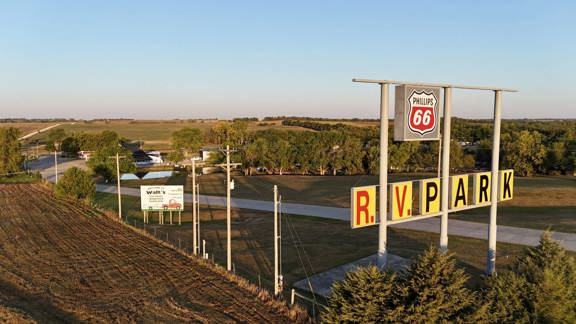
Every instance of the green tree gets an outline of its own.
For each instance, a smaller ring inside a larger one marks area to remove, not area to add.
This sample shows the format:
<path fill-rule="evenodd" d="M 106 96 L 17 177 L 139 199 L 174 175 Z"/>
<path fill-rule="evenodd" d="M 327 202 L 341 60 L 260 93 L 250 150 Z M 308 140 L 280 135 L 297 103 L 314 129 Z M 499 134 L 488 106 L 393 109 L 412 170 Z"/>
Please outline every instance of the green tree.
<path fill-rule="evenodd" d="M 335 283 L 328 298 L 328 307 L 322 314 L 322 322 L 329 323 L 369 323 L 392 322 L 400 320 L 401 310 L 398 306 L 396 297 L 397 289 L 397 278 L 395 273 L 388 271 L 382 271 L 378 268 L 374 266 L 361 267 L 347 273 L 343 281 Z"/>
<path fill-rule="evenodd" d="M 545 232 L 542 236 L 538 246 L 527 249 L 524 254 L 518 257 L 510 268 L 511 273 L 499 276 L 488 281 L 488 289 L 486 293 L 486 299 L 489 304 L 493 322 L 572 323 L 576 322 L 576 265 L 573 258 L 567 255 L 565 250 L 561 247 L 559 243 L 553 240 L 549 232 Z"/>
<path fill-rule="evenodd" d="M 410 142 L 406 142 L 392 143 L 389 147 L 389 169 L 393 170 L 397 170 L 401 171 L 410 169 L 409 166 L 415 163 L 409 163 L 410 160 L 416 152 L 418 150 L 419 144 L 418 142 Z"/>
<path fill-rule="evenodd" d="M 61 151 L 61 146 L 62 142 L 66 137 L 66 133 L 64 129 L 60 128 L 53 128 L 55 129 L 51 129 L 47 136 L 47 140 L 45 148 L 49 151 Z"/>
<path fill-rule="evenodd" d="M 181 160 L 186 157 L 188 157 L 190 153 L 197 151 L 202 147 L 203 141 L 203 137 L 202 133 L 199 129 L 195 128 L 186 127 L 172 133 L 171 142 L 172 150 L 176 152 L 169 159 L 176 162 Z"/>
<path fill-rule="evenodd" d="M 565 164 L 565 159 L 567 155 L 566 152 L 566 142 L 562 141 L 563 142 L 555 142 L 551 144 L 548 151 L 544 162 L 545 168 L 548 173 L 558 173 L 565 170 L 566 162 Z"/>
<path fill-rule="evenodd" d="M 345 173 L 349 175 L 356 174 L 363 172 L 363 166 L 364 152 L 361 140 L 355 137 L 346 136 L 338 151 L 337 168 L 345 171 Z"/>
<path fill-rule="evenodd" d="M 96 191 L 95 183 L 89 173 L 79 168 L 74 167 L 67 170 L 59 180 L 59 181 L 56 185 L 55 190 L 57 195 L 84 201 L 87 203 L 91 203 Z"/>
<path fill-rule="evenodd" d="M 537 131 L 533 131 L 523 130 L 518 133 L 512 134 L 503 134 L 502 138 L 503 158 L 503 163 L 504 167 L 514 169 L 516 173 L 522 176 L 529 176 L 541 166 L 544 160 L 546 153 L 545 147 L 542 143 L 542 134 Z"/>
<path fill-rule="evenodd" d="M 212 143 L 212 144 L 229 145 L 233 147 L 242 147 L 247 144 L 250 136 L 248 129 L 248 122 L 244 120 L 238 120 L 231 123 L 229 122 L 221 122 L 217 124 L 208 131 L 206 135 L 206 141 Z"/>
<path fill-rule="evenodd" d="M 116 176 L 116 162 L 113 158 L 117 153 L 125 158 L 120 159 L 120 173 L 134 172 L 136 170 L 131 152 L 120 145 L 120 140 L 118 136 L 115 132 L 108 131 L 104 131 L 97 136 L 92 136 L 86 137 L 87 141 L 85 145 L 89 146 L 96 145 L 96 149 L 88 161 L 87 164 L 95 173 L 103 177 L 107 181 L 113 180 Z"/>
<path fill-rule="evenodd" d="M 379 158 L 380 150 L 379 145 L 380 141 L 377 139 L 373 139 L 369 141 L 367 150 L 366 154 L 365 163 L 367 169 L 370 174 L 375 175 L 379 175 Z"/>
<path fill-rule="evenodd" d="M 457 267 L 452 254 L 441 253 L 436 247 L 431 246 L 415 260 L 401 277 L 401 301 L 404 306 L 403 315 L 403 322 L 414 323 L 430 323 L 463 321 L 473 316 L 478 317 L 475 307 L 475 294 L 465 287 L 468 278 L 463 269 Z"/>
<path fill-rule="evenodd" d="M 21 166 L 23 159 L 20 149 L 20 144 L 18 140 L 20 133 L 18 129 L 11 127 L 7 128 L 0 128 L 0 174 L 4 174 L 17 172 L 21 170 Z"/>
<path fill-rule="evenodd" d="M 296 167 L 300 169 L 300 174 L 305 175 L 310 173 L 314 168 L 313 160 L 316 153 L 314 144 L 315 140 L 317 134 L 310 132 L 305 131 L 303 132 L 298 132 L 295 138 L 294 142 L 295 146 L 294 153 L 294 162 Z"/>
<path fill-rule="evenodd" d="M 80 149 L 80 144 L 77 137 L 75 136 L 69 136 L 62 140 L 61 146 L 61 150 L 69 155 L 71 155 L 75 156 Z"/>

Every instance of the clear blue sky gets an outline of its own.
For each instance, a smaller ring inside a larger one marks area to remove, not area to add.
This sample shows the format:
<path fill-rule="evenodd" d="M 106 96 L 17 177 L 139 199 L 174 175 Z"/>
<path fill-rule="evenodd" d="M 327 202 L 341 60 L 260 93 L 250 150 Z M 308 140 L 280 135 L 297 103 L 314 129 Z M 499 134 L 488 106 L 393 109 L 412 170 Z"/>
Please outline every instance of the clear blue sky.
<path fill-rule="evenodd" d="M 145 118 L 190 118 L 291 115 L 329 117 L 378 117 L 378 86 L 352 83 L 353 77 L 498 86 L 517 88 L 519 93 L 505 95 L 503 116 L 509 118 L 576 118 L 576 7 L 573 1 L 438 1 L 428 2 L 406 1 L 124 1 L 14 1 L 0 2 L 0 117 Z M 492 115 L 492 94 L 455 91 L 453 112 L 456 116 L 488 118 Z"/>

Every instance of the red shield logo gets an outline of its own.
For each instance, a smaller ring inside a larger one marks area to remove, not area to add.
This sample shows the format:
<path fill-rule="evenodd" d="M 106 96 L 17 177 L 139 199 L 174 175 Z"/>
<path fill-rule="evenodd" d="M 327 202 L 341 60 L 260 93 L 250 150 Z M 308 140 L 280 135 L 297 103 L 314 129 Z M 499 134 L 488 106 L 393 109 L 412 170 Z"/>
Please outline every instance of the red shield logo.
<path fill-rule="evenodd" d="M 433 131 L 436 127 L 437 122 L 436 119 L 436 110 L 437 100 L 433 92 L 430 93 L 413 91 L 408 99 L 409 105 L 408 124 L 409 128 L 412 132 L 424 135 Z"/>

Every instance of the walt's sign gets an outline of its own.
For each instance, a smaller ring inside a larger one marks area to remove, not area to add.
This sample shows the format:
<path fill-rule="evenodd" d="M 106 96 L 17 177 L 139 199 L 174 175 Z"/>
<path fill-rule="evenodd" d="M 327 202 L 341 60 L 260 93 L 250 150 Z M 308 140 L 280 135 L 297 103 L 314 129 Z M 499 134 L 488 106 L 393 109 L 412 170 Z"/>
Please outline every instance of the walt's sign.
<path fill-rule="evenodd" d="M 403 85 L 396 87 L 394 133 L 394 140 L 401 141 L 436 140 L 439 139 L 439 88 L 428 88 Z"/>

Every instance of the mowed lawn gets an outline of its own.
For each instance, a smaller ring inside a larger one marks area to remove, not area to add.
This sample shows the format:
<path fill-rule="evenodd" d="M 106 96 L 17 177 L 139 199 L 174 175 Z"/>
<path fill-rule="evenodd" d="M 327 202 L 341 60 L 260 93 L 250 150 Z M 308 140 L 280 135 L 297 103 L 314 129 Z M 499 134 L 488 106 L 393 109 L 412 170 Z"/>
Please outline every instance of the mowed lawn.
<path fill-rule="evenodd" d="M 311 274 L 321 272 L 375 253 L 377 248 L 378 232 L 377 226 L 352 230 L 348 222 L 302 216 L 282 215 L 282 267 L 287 287 Z M 236 271 L 254 283 L 258 283 L 258 275 L 263 286 L 272 287 L 273 265 L 273 213 L 248 210 L 232 209 L 232 238 L 233 260 Z M 206 240 L 207 252 L 219 264 L 226 265 L 226 235 L 225 208 L 201 206 L 201 237 Z M 474 287 L 481 286 L 481 276 L 484 271 L 487 245 L 487 241 L 451 236 L 449 244 L 461 266 L 465 267 L 471 278 L 470 285 Z M 430 244 L 437 245 L 439 238 L 437 234 L 390 228 L 388 239 L 389 252 L 409 259 L 417 256 Z M 158 213 L 150 214 L 150 224 L 146 224 L 146 230 L 164 240 L 168 239 L 174 245 L 191 250 L 192 232 L 190 207 L 186 206 L 187 211 L 182 214 L 183 224 L 178 227 L 174 213 L 174 225 L 157 225 Z M 498 242 L 498 271 L 506 271 L 506 266 L 526 247 Z M 123 210 L 130 224 L 143 228 L 139 198 L 124 196 L 123 201 Z M 116 209 L 116 196 L 112 194 L 98 193 L 96 199 L 97 203 L 107 208 Z"/>
<path fill-rule="evenodd" d="M 549 177 L 545 176 L 527 178 L 515 177 L 514 199 L 499 204 L 499 213 L 498 224 L 539 229 L 550 229 L 563 232 L 576 232 L 576 177 L 562 176 Z M 261 200 L 272 200 L 273 194 L 273 186 L 277 185 L 283 201 L 296 203 L 337 207 L 350 208 L 350 188 L 356 186 L 373 185 L 378 183 L 378 177 L 365 175 L 361 176 L 310 176 L 288 175 L 281 176 L 271 175 L 246 176 L 234 175 L 235 188 L 232 192 L 232 197 Z M 225 195 L 225 177 L 223 173 L 204 175 L 197 177 L 201 194 L 221 196 Z M 191 192 L 191 178 L 181 174 L 170 178 L 141 181 L 124 181 L 122 186 L 137 187 L 141 185 L 164 184 L 174 184 L 185 185 L 186 192 Z M 462 212 L 451 214 L 452 218 L 485 223 L 488 222 L 489 208 L 483 207 Z M 389 181 L 393 182 L 435 177 L 435 174 L 409 175 L 399 175 L 393 174 L 389 176 Z M 417 207 L 418 201 L 417 194 L 415 189 L 413 205 Z"/>

